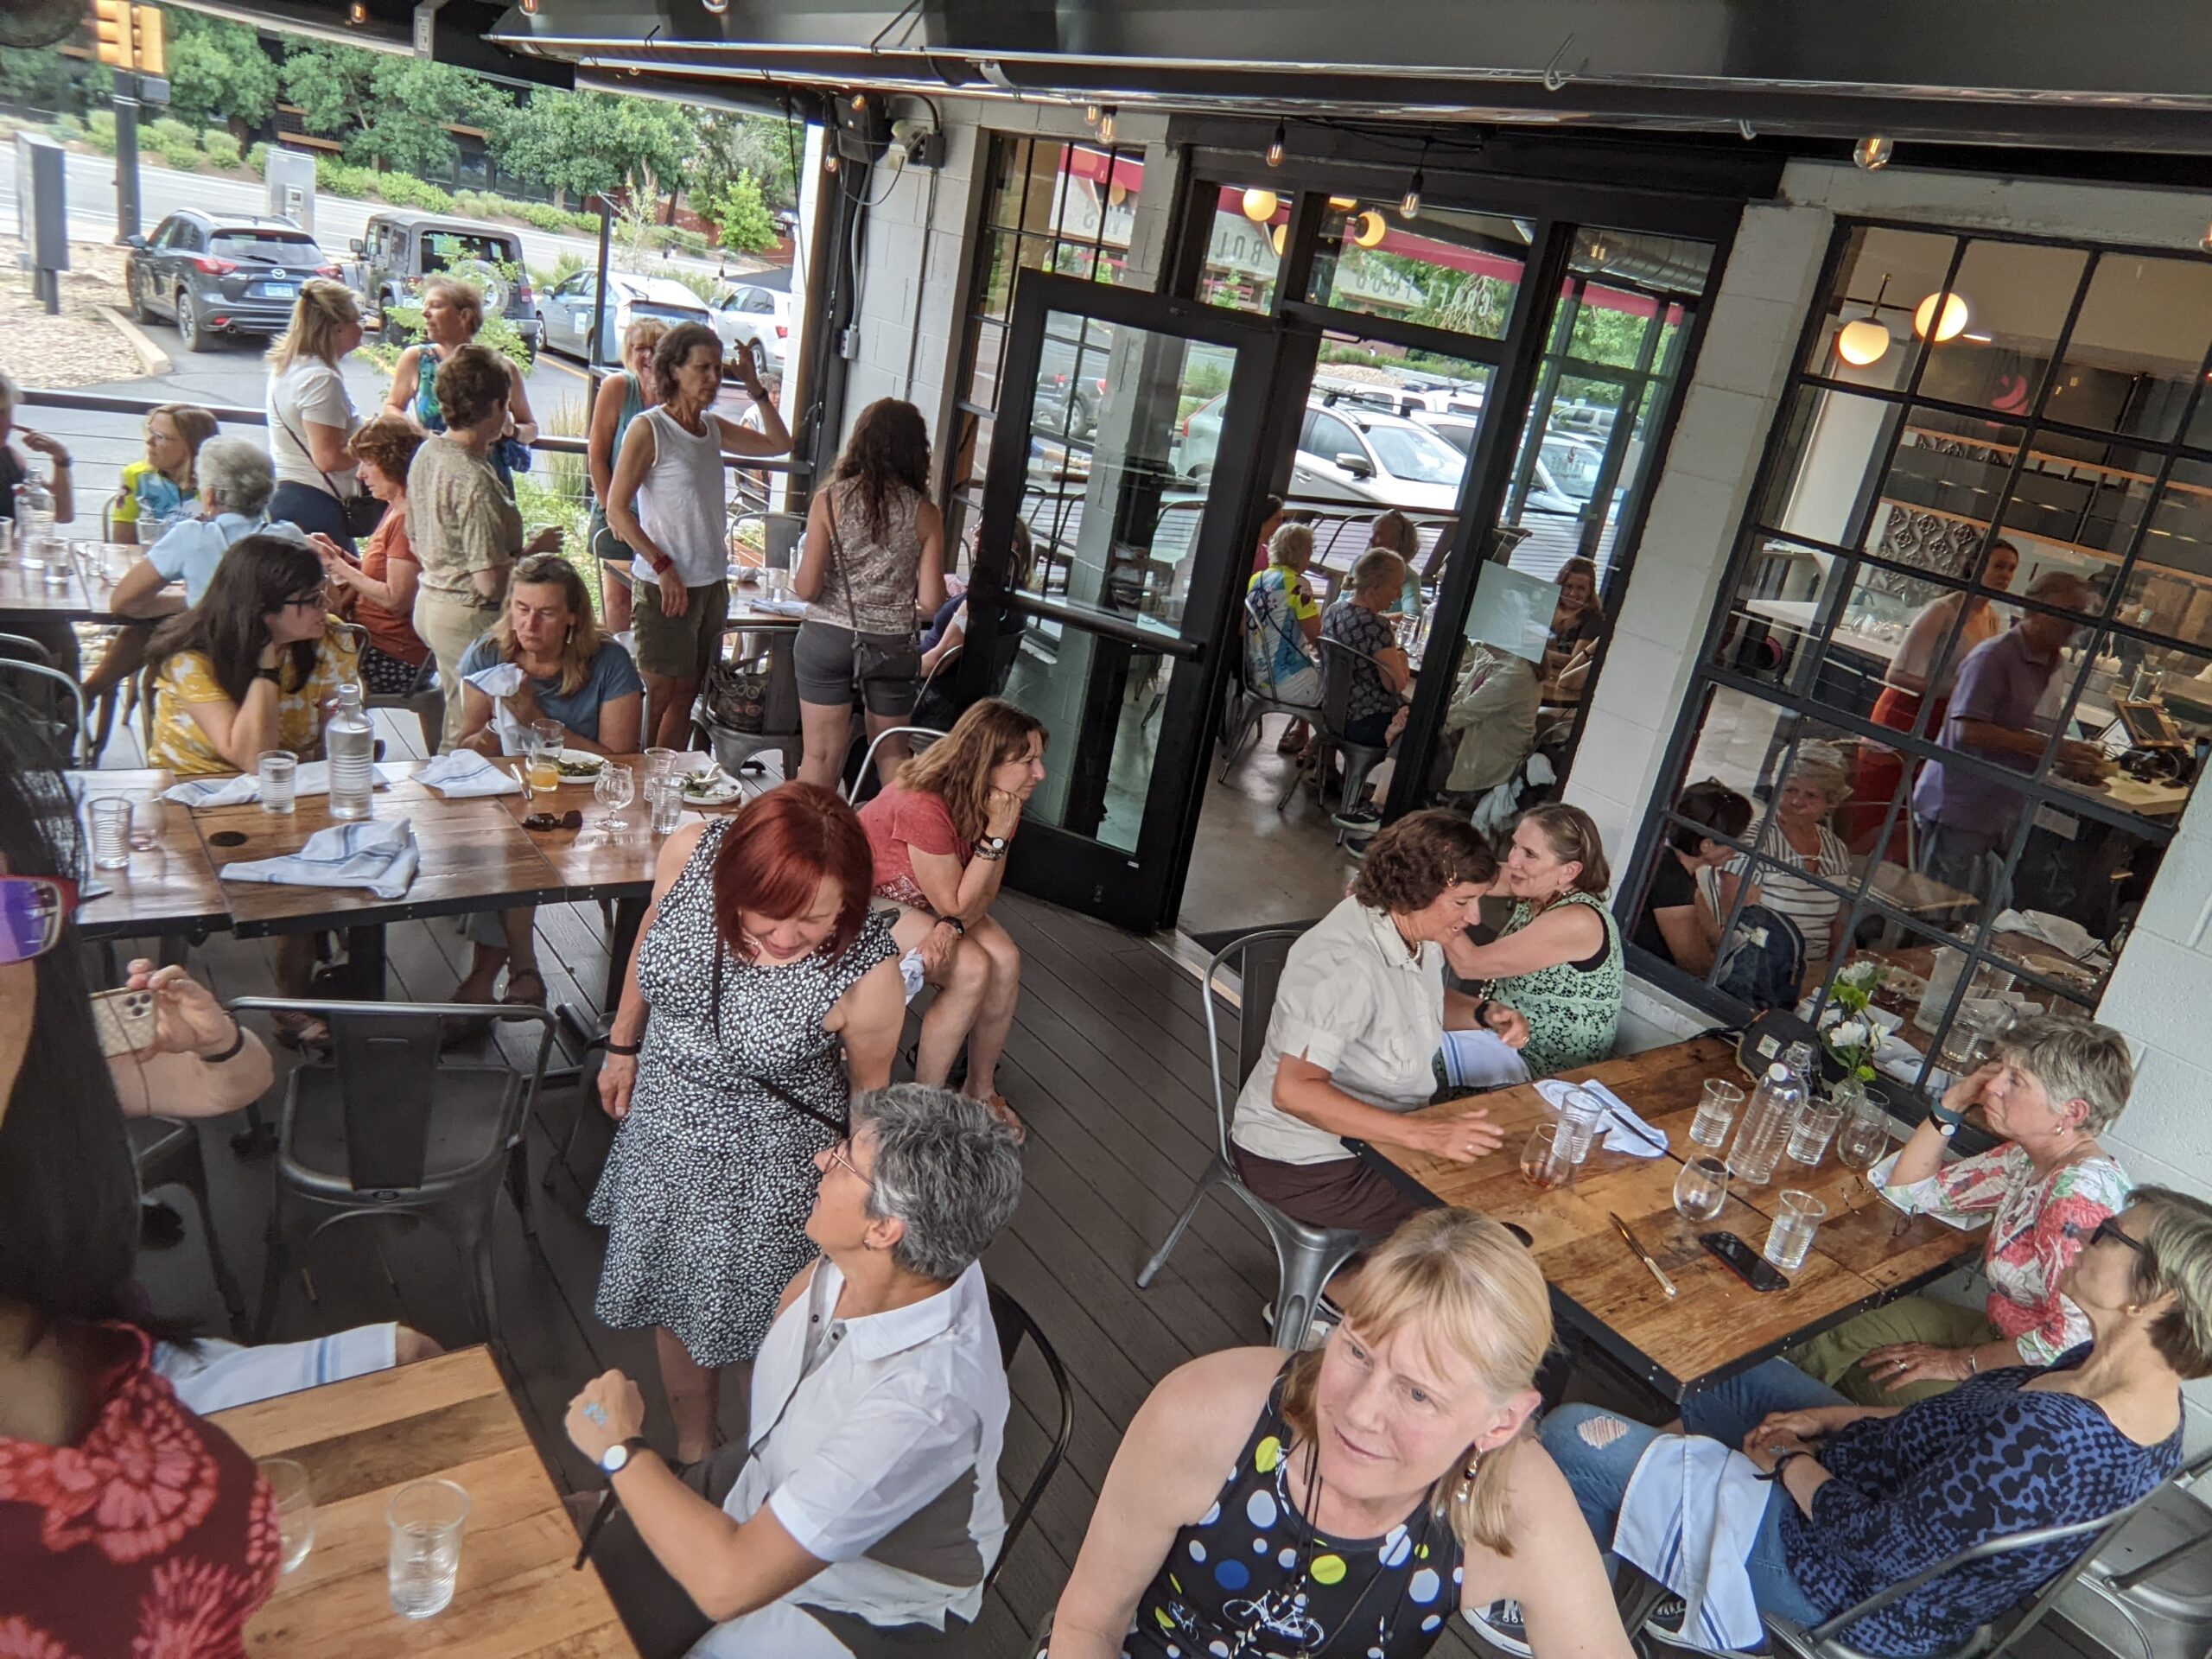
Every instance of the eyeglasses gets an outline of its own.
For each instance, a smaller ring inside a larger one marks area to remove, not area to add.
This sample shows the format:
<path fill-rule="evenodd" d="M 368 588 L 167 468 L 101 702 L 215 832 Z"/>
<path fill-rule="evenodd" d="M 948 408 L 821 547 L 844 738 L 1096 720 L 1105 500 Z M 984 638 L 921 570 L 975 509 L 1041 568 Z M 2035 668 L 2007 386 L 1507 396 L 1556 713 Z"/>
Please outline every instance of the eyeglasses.
<path fill-rule="evenodd" d="M 53 949 L 79 901 L 77 884 L 64 878 L 0 876 L 0 966 L 33 960 Z"/>
<path fill-rule="evenodd" d="M 872 1187 L 874 1184 L 872 1179 L 859 1169 L 848 1155 L 852 1143 L 849 1138 L 836 1142 L 829 1151 L 827 1155 L 832 1164 L 842 1167 L 866 1185 Z"/>
<path fill-rule="evenodd" d="M 2152 1254 L 2147 1244 L 2127 1235 L 2119 1227 L 2116 1217 L 2107 1217 L 2100 1222 L 2091 1236 L 2091 1244 L 2108 1241 L 2120 1243 L 2147 1262 Z"/>
<path fill-rule="evenodd" d="M 321 610 L 327 608 L 327 588 L 319 588 L 310 593 L 289 598 L 283 601 L 283 608 L 299 608 Z"/>

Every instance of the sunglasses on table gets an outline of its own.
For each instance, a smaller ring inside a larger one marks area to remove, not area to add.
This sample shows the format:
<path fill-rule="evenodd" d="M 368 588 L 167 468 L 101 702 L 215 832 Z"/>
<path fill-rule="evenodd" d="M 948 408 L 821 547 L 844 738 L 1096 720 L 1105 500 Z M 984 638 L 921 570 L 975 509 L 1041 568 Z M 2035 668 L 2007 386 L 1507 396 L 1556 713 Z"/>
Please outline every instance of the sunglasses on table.
<path fill-rule="evenodd" d="M 2089 1242 L 2093 1244 L 2108 1240 L 2120 1243 L 2140 1257 L 2147 1260 L 2150 1255 L 2149 1248 L 2144 1242 L 2134 1239 L 2121 1230 L 2114 1217 L 2107 1217 L 2100 1222 L 2093 1232 Z"/>
<path fill-rule="evenodd" d="M 79 902 L 77 884 L 64 878 L 0 875 L 0 966 L 34 960 L 54 948 Z"/>

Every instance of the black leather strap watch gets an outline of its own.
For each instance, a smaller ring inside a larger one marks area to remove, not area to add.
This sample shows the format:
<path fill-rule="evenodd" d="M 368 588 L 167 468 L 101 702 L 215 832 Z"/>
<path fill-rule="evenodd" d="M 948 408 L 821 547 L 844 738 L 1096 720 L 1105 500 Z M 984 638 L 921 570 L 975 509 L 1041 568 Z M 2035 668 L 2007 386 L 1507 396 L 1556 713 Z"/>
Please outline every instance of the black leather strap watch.
<path fill-rule="evenodd" d="M 610 1478 L 622 1471 L 639 1450 L 650 1450 L 649 1442 L 642 1436 L 632 1436 L 618 1444 L 609 1446 L 600 1456 L 597 1461 L 601 1471 Z"/>

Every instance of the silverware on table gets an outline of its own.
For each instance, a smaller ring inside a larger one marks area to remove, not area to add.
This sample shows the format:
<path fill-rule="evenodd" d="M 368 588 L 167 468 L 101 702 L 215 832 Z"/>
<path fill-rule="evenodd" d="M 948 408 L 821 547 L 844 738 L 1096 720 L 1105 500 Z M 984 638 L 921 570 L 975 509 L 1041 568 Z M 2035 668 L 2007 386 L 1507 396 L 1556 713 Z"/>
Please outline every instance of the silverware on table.
<path fill-rule="evenodd" d="M 1625 1222 L 1617 1213 L 1608 1212 L 1608 1217 L 1630 1249 L 1646 1267 L 1669 1298 L 1678 1296 L 1677 1287 L 1632 1233 Z"/>

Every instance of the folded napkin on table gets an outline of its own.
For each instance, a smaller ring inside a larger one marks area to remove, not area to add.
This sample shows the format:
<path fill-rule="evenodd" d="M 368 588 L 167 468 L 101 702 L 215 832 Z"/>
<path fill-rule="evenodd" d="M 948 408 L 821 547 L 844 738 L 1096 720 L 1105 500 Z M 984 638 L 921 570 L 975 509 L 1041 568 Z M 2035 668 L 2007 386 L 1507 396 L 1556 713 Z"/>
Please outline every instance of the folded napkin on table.
<path fill-rule="evenodd" d="M 521 689 L 524 675 L 518 664 L 501 662 L 465 677 L 466 683 L 485 692 L 493 701 L 492 726 L 499 736 L 503 754 L 525 753 L 528 731 L 514 716 L 507 702 Z"/>
<path fill-rule="evenodd" d="M 748 608 L 779 615 L 804 618 L 811 608 L 808 601 L 797 599 L 748 594 L 741 602 Z"/>
<path fill-rule="evenodd" d="M 381 899 L 396 899 L 405 895 L 418 868 L 420 857 L 409 818 L 403 817 L 386 820 L 365 820 L 334 825 L 315 832 L 297 854 L 228 864 L 219 872 L 223 879 L 285 885 L 340 888 L 366 887 Z"/>
<path fill-rule="evenodd" d="M 416 782 L 441 791 L 449 800 L 522 793 L 522 785 L 511 772 L 493 764 L 488 759 L 473 750 L 457 749 L 443 753 L 424 765 L 416 774 Z"/>
<path fill-rule="evenodd" d="M 2075 958 L 2085 957 L 2099 943 L 2085 928 L 2070 918 L 2043 912 L 2005 909 L 1992 923 L 1992 933 L 2015 933 L 2034 938 Z"/>
<path fill-rule="evenodd" d="M 1552 1108 L 1558 1110 L 1569 1090 L 1579 1089 L 1597 1097 L 1607 1109 L 1606 1127 L 1603 1145 L 1608 1150 L 1648 1158 L 1661 1156 L 1667 1149 L 1669 1137 L 1646 1122 L 1605 1084 L 1594 1081 L 1575 1084 L 1551 1077 L 1536 1083 L 1537 1090 Z"/>
<path fill-rule="evenodd" d="M 183 780 L 164 791 L 163 799 L 195 810 L 252 803 L 260 799 L 258 774 L 248 772 L 221 779 Z M 328 761 L 302 761 L 296 769 L 295 795 L 297 799 L 327 795 L 330 790 Z M 384 788 L 392 780 L 389 769 L 380 765 L 372 767 L 372 787 Z"/>
<path fill-rule="evenodd" d="M 1456 1030 L 1445 1032 L 1440 1053 L 1445 1082 L 1450 1087 L 1484 1089 L 1509 1086 L 1528 1081 L 1529 1073 L 1520 1054 L 1490 1030 Z"/>

